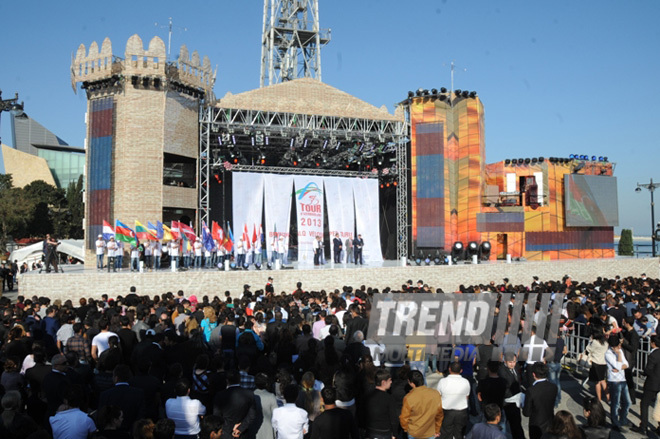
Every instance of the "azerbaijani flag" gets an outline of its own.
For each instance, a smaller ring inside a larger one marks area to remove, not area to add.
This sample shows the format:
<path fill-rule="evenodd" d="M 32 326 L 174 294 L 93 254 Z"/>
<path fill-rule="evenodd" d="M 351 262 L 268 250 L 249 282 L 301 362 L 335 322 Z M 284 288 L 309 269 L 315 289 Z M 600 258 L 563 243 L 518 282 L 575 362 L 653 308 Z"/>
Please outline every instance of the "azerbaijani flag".
<path fill-rule="evenodd" d="M 172 231 L 171 231 L 169 227 L 159 222 L 159 224 L 162 229 L 162 238 L 163 242 L 168 242 L 174 240 Z"/>
<path fill-rule="evenodd" d="M 180 223 L 177 221 L 172 220 L 171 225 L 171 229 L 170 231 L 173 239 L 180 239 L 181 237 L 180 227 Z"/>
<path fill-rule="evenodd" d="M 137 237 L 140 241 L 148 241 L 150 240 L 155 241 L 156 239 L 147 229 L 144 225 L 142 225 L 139 221 L 135 220 L 135 233 Z"/>
<path fill-rule="evenodd" d="M 103 223 L 102 235 L 104 240 L 109 240 L 110 238 L 115 236 L 115 232 L 112 227 L 108 222 L 104 220 Z"/>
<path fill-rule="evenodd" d="M 137 246 L 138 243 L 135 232 L 124 224 L 117 220 L 116 219 L 115 232 L 115 240 L 125 242 Z"/>
<path fill-rule="evenodd" d="M 209 252 L 213 250 L 214 246 L 213 238 L 209 229 L 204 221 L 202 223 L 202 242 L 204 246 Z"/>

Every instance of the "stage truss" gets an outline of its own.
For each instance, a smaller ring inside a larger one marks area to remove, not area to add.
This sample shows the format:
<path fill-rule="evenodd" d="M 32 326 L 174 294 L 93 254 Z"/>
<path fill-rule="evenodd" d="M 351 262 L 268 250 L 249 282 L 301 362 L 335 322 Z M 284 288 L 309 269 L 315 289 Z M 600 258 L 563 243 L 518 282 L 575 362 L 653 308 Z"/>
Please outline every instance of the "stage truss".
<path fill-rule="evenodd" d="M 199 221 L 210 222 L 210 209 L 209 190 L 212 175 L 221 172 L 252 172 L 303 175 L 315 175 L 366 178 L 378 178 L 382 181 L 396 181 L 397 258 L 408 257 L 408 235 L 409 231 L 407 150 L 409 143 L 407 121 L 377 120 L 357 118 L 210 107 L 200 108 L 199 139 Z"/>

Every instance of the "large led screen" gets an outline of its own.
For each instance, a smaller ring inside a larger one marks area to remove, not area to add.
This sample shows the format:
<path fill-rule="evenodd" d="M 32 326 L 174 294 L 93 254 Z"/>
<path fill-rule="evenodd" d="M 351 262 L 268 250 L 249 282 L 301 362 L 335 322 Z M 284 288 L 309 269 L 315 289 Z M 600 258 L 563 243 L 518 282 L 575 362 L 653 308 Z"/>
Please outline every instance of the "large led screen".
<path fill-rule="evenodd" d="M 617 184 L 617 177 L 607 176 L 599 176 L 575 174 L 566 174 L 564 178 L 565 200 L 565 218 L 567 227 L 610 227 L 619 225 Z"/>

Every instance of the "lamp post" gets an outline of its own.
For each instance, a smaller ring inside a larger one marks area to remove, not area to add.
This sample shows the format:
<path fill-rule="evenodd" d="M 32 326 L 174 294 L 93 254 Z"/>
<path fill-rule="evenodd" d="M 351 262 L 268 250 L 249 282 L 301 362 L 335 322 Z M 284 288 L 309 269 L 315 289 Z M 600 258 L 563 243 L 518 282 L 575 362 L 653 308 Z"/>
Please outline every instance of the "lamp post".
<path fill-rule="evenodd" d="M 24 111 L 24 107 L 23 102 L 18 103 L 18 92 L 13 99 L 2 100 L 2 92 L 0 89 L 0 118 L 3 111 L 8 111 L 15 116 L 21 116 Z M 1 143 L 1 130 L 0 133 L 0 145 Z"/>
<path fill-rule="evenodd" d="M 650 179 L 650 183 L 646 184 L 641 184 L 637 183 L 637 188 L 634 190 L 637 192 L 641 192 L 643 188 L 649 190 L 651 198 L 651 225 L 652 253 L 652 257 L 656 257 L 656 239 L 655 232 L 654 201 L 654 196 L 653 196 L 655 188 L 660 188 L 660 183 L 654 183 L 652 179 Z"/>

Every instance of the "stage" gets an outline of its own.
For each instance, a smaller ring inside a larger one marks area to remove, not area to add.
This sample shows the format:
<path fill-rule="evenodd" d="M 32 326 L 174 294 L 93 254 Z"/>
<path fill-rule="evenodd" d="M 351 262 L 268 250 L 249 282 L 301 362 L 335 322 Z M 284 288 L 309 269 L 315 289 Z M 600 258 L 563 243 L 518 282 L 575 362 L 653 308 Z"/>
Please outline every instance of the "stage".
<path fill-rule="evenodd" d="M 491 280 L 499 283 L 505 276 L 511 283 L 528 285 L 533 281 L 532 276 L 538 276 L 541 281 L 561 279 L 567 273 L 576 281 L 591 282 L 599 276 L 612 278 L 616 275 L 637 277 L 644 273 L 653 278 L 660 278 L 660 270 L 657 258 L 617 258 L 605 259 L 512 262 L 508 264 L 502 261 L 489 261 L 481 264 L 403 266 L 397 261 L 386 261 L 379 265 L 328 264 L 318 267 L 303 266 L 280 270 L 239 270 L 235 271 L 195 270 L 174 272 L 166 270 L 139 273 L 127 271 L 112 273 L 85 268 L 81 265 L 63 266 L 64 273 L 47 273 L 30 272 L 20 277 L 18 294 L 28 297 L 44 295 L 54 299 L 78 301 L 81 297 L 100 297 L 104 293 L 111 297 L 128 294 L 131 286 L 135 286 L 138 294 L 154 295 L 183 290 L 187 296 L 194 294 L 200 299 L 203 295 L 224 296 L 224 291 L 230 291 L 235 298 L 241 293 L 245 284 L 250 285 L 252 291 L 263 288 L 269 276 L 273 276 L 275 292 L 292 292 L 296 287 L 296 282 L 301 281 L 305 290 L 323 290 L 330 291 L 348 285 L 357 288 L 362 285 L 382 289 L 386 287 L 398 289 L 409 279 L 415 283 L 420 279 L 433 288 L 440 288 L 446 292 L 456 291 L 460 285 L 488 284 Z"/>

